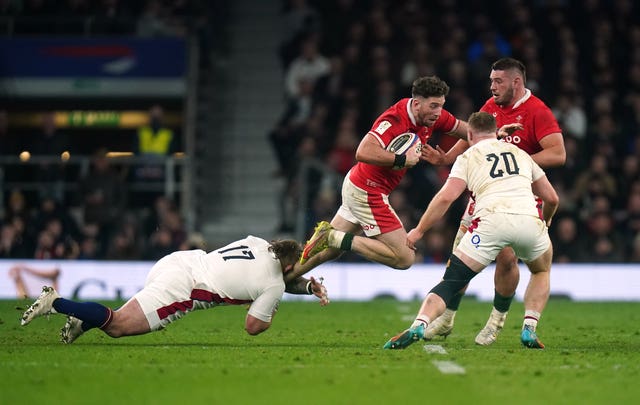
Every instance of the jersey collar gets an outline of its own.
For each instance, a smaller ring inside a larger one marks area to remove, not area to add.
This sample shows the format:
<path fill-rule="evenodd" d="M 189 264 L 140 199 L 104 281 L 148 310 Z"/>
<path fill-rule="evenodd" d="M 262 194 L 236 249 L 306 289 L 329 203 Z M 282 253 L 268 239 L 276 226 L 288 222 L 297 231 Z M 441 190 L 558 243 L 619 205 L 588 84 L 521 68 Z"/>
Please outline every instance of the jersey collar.
<path fill-rule="evenodd" d="M 532 93 L 529 89 L 525 88 L 525 92 L 524 96 L 513 105 L 512 109 L 514 109 L 518 107 L 528 100 L 531 97 Z"/>
<path fill-rule="evenodd" d="M 414 127 L 417 127 L 417 124 L 414 116 L 411 109 L 411 105 L 413 98 L 410 98 L 407 103 L 406 107 L 409 118 L 411 121 Z"/>

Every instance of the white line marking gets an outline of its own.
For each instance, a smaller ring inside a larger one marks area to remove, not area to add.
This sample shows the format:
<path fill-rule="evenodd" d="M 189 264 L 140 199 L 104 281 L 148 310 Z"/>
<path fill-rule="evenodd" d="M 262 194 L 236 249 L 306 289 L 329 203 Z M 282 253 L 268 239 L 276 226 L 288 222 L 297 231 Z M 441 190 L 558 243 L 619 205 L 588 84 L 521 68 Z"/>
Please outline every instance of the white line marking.
<path fill-rule="evenodd" d="M 454 362 L 450 361 L 438 361 L 434 360 L 432 362 L 438 369 L 441 373 L 446 374 L 465 374 L 466 370 L 461 366 Z"/>
<path fill-rule="evenodd" d="M 424 345 L 424 350 L 428 353 L 443 354 L 447 354 L 446 350 L 440 345 L 431 345 L 427 344 L 429 345 Z"/>

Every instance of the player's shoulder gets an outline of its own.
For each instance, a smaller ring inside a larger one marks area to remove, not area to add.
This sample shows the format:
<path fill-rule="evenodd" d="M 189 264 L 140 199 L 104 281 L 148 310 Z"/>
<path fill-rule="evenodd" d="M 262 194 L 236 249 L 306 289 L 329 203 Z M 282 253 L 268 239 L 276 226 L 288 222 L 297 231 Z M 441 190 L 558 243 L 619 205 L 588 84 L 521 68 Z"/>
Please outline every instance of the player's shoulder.
<path fill-rule="evenodd" d="M 523 107 L 529 109 L 527 110 L 540 111 L 550 111 L 550 109 L 544 101 L 532 93 L 529 98 L 522 104 Z"/>
<path fill-rule="evenodd" d="M 403 99 L 391 106 L 381 114 L 378 117 L 375 121 L 370 132 L 380 136 L 386 133 L 392 134 L 392 135 L 401 133 L 406 131 L 406 127 L 409 126 L 410 121 L 407 110 L 407 104 L 409 99 Z"/>

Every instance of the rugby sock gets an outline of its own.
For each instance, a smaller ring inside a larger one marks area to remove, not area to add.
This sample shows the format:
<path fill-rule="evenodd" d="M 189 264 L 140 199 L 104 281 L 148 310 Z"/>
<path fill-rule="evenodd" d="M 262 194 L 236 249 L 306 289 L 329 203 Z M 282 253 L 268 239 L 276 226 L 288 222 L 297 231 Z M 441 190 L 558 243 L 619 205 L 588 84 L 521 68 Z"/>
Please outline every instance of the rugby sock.
<path fill-rule="evenodd" d="M 102 328 L 107 327 L 113 318 L 113 311 L 109 308 L 94 302 L 84 302 L 82 303 L 69 300 L 62 298 L 58 298 L 53 303 L 53 307 L 57 312 L 72 316 L 83 321 L 81 329 L 86 330 L 97 327 Z"/>
<path fill-rule="evenodd" d="M 332 230 L 329 235 L 328 244 L 332 247 L 338 248 L 345 251 L 350 251 L 352 243 L 354 236 L 354 234 L 336 230 Z"/>
<path fill-rule="evenodd" d="M 515 294 L 511 296 L 507 297 L 502 295 L 498 293 L 498 291 L 494 289 L 494 300 L 493 302 L 494 308 L 500 312 L 504 313 L 508 312 L 512 301 L 515 295 Z"/>
<path fill-rule="evenodd" d="M 426 328 L 430 322 L 430 320 L 427 316 L 423 315 L 419 315 L 414 321 L 411 326 L 411 328 L 417 327 L 418 326 L 422 324 Z"/>
<path fill-rule="evenodd" d="M 439 316 L 445 321 L 449 322 L 453 322 L 454 319 L 456 314 L 456 311 L 448 308 L 443 312 L 443 314 Z"/>
<path fill-rule="evenodd" d="M 540 313 L 532 310 L 527 310 L 526 309 L 524 318 L 523 327 L 528 325 L 532 327 L 535 332 L 537 325 L 539 319 L 541 315 Z"/>
<path fill-rule="evenodd" d="M 450 310 L 454 312 L 458 310 L 459 307 L 464 294 L 459 292 L 454 295 L 453 296 L 449 301 L 446 306 L 447 310 Z"/>

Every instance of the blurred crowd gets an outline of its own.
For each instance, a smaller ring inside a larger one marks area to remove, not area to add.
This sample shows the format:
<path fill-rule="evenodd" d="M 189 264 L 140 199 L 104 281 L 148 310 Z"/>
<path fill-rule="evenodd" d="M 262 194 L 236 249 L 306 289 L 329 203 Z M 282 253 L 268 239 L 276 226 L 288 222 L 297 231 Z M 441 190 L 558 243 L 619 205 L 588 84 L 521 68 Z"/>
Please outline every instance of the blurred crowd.
<path fill-rule="evenodd" d="M 352 165 L 358 143 L 381 112 L 401 98 L 410 96 L 410 85 L 416 77 L 435 74 L 446 80 L 451 89 L 445 108 L 464 121 L 488 99 L 490 64 L 504 55 L 521 59 L 527 67 L 527 86 L 553 110 L 563 130 L 567 155 L 566 166 L 546 171 L 561 196 L 561 209 L 551 228 L 556 262 L 640 262 L 640 5 L 631 0 L 508 0 L 503 2 L 438 0 L 282 0 L 283 38 L 278 54 L 284 74 L 286 109 L 274 127 L 266 131 L 279 163 L 278 175 L 286 180 L 287 190 L 282 201 L 282 231 L 291 231 L 296 225 L 295 205 L 299 202 L 302 181 L 307 183 L 305 229 L 310 231 L 317 220 L 330 219 L 340 203 L 339 184 L 327 180 L 325 171 L 300 173 L 301 162 L 315 161 L 342 177 Z M 159 194 L 142 212 L 133 209 L 124 184 L 128 176 L 104 159 L 104 151 L 95 150 L 90 174 L 80 181 L 72 197 L 44 189 L 34 200 L 21 189 L 6 191 L 1 227 L 0 258 L 156 259 L 173 250 L 203 246 L 202 237 L 187 234 L 175 201 Z M 149 37 L 196 34 L 203 46 L 226 46 L 223 20 L 227 6 L 224 1 L 165 0 L 0 0 L 0 28 L 10 35 L 65 34 L 119 34 Z M 447 177 L 449 168 L 422 164 L 411 170 L 389 199 L 408 230 L 415 225 L 425 207 Z M 418 250 L 420 262 L 442 262 L 448 257 L 465 201 L 461 200 L 441 223 L 426 234 Z M 65 151 L 64 133 L 54 130 L 49 138 L 45 121 L 41 137 L 32 150 Z M 6 113 L 0 112 L 0 154 L 14 153 L 20 148 L 8 134 Z M 456 141 L 446 136 L 435 136 L 430 143 L 448 148 Z M 38 171 L 43 180 L 56 174 L 51 167 Z M 201 60 L 206 67 L 210 53 L 203 52 Z M 344 260 L 359 260 L 354 254 Z"/>
<path fill-rule="evenodd" d="M 34 128 L 9 127 L 12 110 L 0 110 L 0 157 L 16 158 L 22 151 L 29 151 L 31 158 L 53 157 L 51 161 L 21 166 L 3 164 L 2 175 L 5 184 L 39 184 L 38 189 L 17 187 L 3 190 L 3 201 L 0 220 L 0 258 L 107 260 L 156 260 L 175 250 L 206 247 L 204 239 L 198 233 L 188 234 L 176 200 L 162 192 L 149 191 L 134 193 L 131 189 L 132 182 L 162 184 L 165 175 L 161 158 L 181 151 L 179 130 L 165 126 L 163 106 L 150 100 L 148 123 L 132 131 L 114 130 L 107 136 L 100 134 L 100 141 L 95 140 L 96 133 L 59 129 L 54 112 L 39 113 L 42 121 Z M 71 36 L 131 35 L 144 38 L 195 35 L 200 40 L 200 66 L 205 67 L 209 64 L 210 48 L 215 45 L 210 41 L 218 32 L 217 21 L 225 15 L 216 11 L 225 7 L 222 1 L 178 0 L 173 1 L 157 0 L 0 0 L 0 36 Z M 132 166 L 114 164 L 107 154 L 109 149 L 129 151 L 145 159 L 145 163 Z M 83 173 L 58 158 L 66 153 L 74 157 L 90 157 L 90 167 Z M 50 104 L 49 108 L 56 109 L 56 105 Z"/>
<path fill-rule="evenodd" d="M 268 135 L 280 161 L 280 174 L 287 179 L 288 200 L 298 200 L 301 182 L 313 181 L 304 229 L 311 230 L 316 220 L 330 220 L 340 202 L 339 187 L 324 185 L 322 172 L 313 177 L 298 171 L 300 162 L 314 158 L 342 176 L 352 165 L 357 145 L 378 115 L 401 98 L 410 96 L 410 86 L 415 77 L 436 74 L 452 87 L 445 108 L 464 121 L 488 99 L 490 64 L 504 55 L 522 60 L 527 68 L 527 86 L 552 109 L 562 127 L 567 154 L 566 166 L 546 171 L 561 196 L 561 209 L 551 229 L 556 262 L 640 262 L 640 6 L 632 0 L 599 1 L 547 0 L 532 1 L 512 0 L 502 2 L 439 0 L 430 1 L 340 0 L 329 1 L 285 0 L 283 8 L 286 30 L 279 53 L 284 71 L 285 93 L 288 109 Z M 414 226 L 431 198 L 446 179 L 449 168 L 422 164 L 411 170 L 389 199 L 408 230 Z M 448 256 L 463 208 L 459 203 L 438 226 L 426 234 L 419 249 L 421 262 L 441 262 Z M 430 143 L 450 147 L 453 142 L 448 136 L 435 137 Z M 282 229 L 292 228 L 285 209 Z"/>

